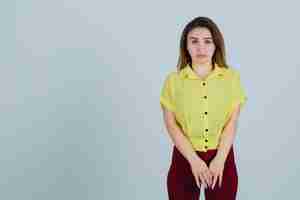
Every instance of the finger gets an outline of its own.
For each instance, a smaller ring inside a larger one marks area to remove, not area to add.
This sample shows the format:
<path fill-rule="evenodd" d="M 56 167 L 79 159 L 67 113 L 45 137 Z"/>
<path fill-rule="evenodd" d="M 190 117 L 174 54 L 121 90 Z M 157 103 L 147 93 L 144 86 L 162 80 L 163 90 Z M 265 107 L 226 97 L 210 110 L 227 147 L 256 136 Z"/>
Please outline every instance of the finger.
<path fill-rule="evenodd" d="M 208 185 L 211 186 L 212 182 L 212 175 L 209 169 L 208 171 L 207 169 L 206 173 L 205 173 Z"/>
<path fill-rule="evenodd" d="M 204 188 L 208 187 L 206 186 L 205 177 L 200 173 L 199 175 L 201 180 L 201 184 L 202 183 Z"/>
<path fill-rule="evenodd" d="M 198 177 L 194 174 L 195 181 L 198 187 L 199 189 L 200 187 L 200 185 Z"/>
<path fill-rule="evenodd" d="M 213 190 L 218 179 L 218 176 L 216 174 L 213 178 L 213 183 L 212 188 Z"/>
<path fill-rule="evenodd" d="M 204 176 L 201 174 L 199 176 L 201 180 L 201 184 L 202 183 L 204 188 L 206 188 L 206 185 Z"/>
<path fill-rule="evenodd" d="M 214 174 L 209 170 L 208 169 L 209 172 L 210 182 L 211 187 L 213 183 Z"/>
<path fill-rule="evenodd" d="M 222 179 L 223 173 L 220 173 L 219 178 L 219 187 L 221 187 L 222 181 Z"/>
<path fill-rule="evenodd" d="M 209 181 L 209 177 L 207 173 L 203 172 L 202 174 L 204 179 L 204 181 L 207 187 L 210 185 Z"/>
<path fill-rule="evenodd" d="M 211 177 L 209 171 L 210 170 L 206 170 L 204 173 L 208 187 L 209 186 L 211 185 Z"/>

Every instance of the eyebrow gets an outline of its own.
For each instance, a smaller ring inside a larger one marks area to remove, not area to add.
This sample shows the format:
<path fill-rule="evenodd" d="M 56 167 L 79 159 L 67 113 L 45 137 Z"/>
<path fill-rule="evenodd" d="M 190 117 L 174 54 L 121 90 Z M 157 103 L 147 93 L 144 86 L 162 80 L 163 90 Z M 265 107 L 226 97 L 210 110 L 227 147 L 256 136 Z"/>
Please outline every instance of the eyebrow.
<path fill-rule="evenodd" d="M 191 36 L 188 38 L 193 39 L 199 39 L 196 37 Z M 212 39 L 212 37 L 206 37 L 203 39 Z"/>

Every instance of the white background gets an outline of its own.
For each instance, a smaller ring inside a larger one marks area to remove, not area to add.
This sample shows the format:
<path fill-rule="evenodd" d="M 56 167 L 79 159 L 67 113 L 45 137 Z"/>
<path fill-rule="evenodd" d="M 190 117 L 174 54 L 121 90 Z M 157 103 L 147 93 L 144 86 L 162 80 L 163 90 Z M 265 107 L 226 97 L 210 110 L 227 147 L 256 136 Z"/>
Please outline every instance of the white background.
<path fill-rule="evenodd" d="M 1 53 L 1 87 L 0 166 L 0 194 L 2 199 L 17 200 L 64 199 L 83 200 L 114 200 L 121 199 L 140 200 L 167 199 L 166 177 L 170 162 L 172 145 L 163 123 L 159 102 L 159 96 L 163 81 L 168 73 L 175 69 L 178 57 L 180 36 L 183 27 L 196 16 L 207 16 L 213 19 L 221 29 L 225 39 L 228 63 L 239 71 L 248 97 L 248 101 L 241 113 L 235 145 L 236 160 L 239 172 L 238 200 L 268 199 L 272 200 L 295 199 L 298 193 L 297 184 L 300 178 L 299 145 L 299 96 L 297 87 L 300 83 L 299 39 L 300 31 L 298 24 L 299 15 L 297 3 L 266 1 L 136 1 L 56 0 L 48 1 L 29 0 L 17 1 L 15 5 L 2 6 Z"/>

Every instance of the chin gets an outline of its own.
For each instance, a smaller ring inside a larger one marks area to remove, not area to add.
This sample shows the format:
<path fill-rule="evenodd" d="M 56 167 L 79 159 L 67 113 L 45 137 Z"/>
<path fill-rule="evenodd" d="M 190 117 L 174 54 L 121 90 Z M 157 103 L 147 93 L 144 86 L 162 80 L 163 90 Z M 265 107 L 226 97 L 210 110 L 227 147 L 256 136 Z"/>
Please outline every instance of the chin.
<path fill-rule="evenodd" d="M 204 64 L 209 62 L 209 60 L 207 59 L 195 59 L 195 62 L 200 64 Z"/>

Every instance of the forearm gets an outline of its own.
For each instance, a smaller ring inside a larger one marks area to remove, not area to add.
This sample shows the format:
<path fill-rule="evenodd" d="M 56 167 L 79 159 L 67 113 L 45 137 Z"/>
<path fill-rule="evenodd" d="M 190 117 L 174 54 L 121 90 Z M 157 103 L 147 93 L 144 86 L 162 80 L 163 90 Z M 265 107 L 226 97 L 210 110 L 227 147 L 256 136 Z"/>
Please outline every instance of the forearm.
<path fill-rule="evenodd" d="M 217 152 L 216 157 L 216 158 L 221 160 L 221 161 L 225 163 L 226 160 L 229 153 L 230 149 L 232 146 L 234 142 L 234 140 L 236 133 L 236 128 L 234 124 L 232 124 L 230 125 L 225 127 L 221 136 Z"/>
<path fill-rule="evenodd" d="M 190 163 L 194 161 L 195 159 L 199 159 L 199 158 L 196 153 L 190 142 L 187 138 L 183 133 L 181 128 L 176 124 L 170 124 L 172 125 L 167 125 L 167 130 L 170 137 L 173 143 L 181 153 L 187 160 Z"/>
<path fill-rule="evenodd" d="M 236 133 L 236 129 L 239 113 L 240 115 L 240 105 L 237 105 L 233 111 L 231 116 L 228 122 L 225 126 L 221 135 L 219 142 L 216 158 L 219 159 L 223 162 L 225 162 L 229 153 L 230 149 L 232 146 L 233 145 Z"/>

